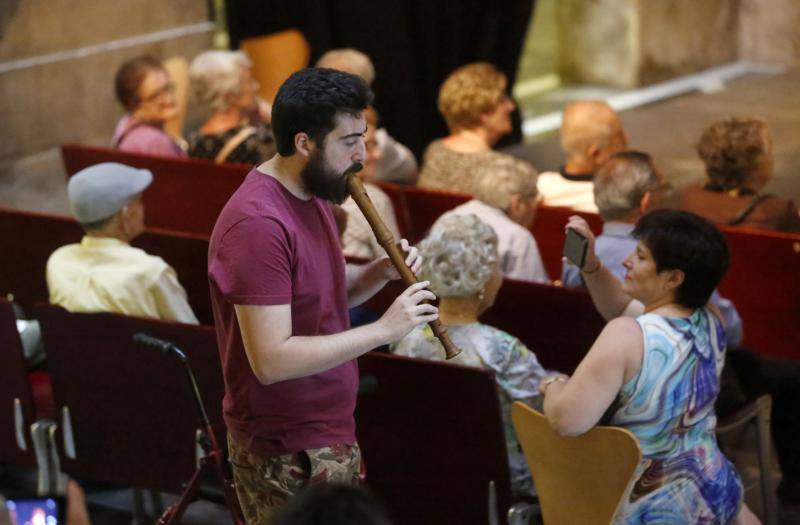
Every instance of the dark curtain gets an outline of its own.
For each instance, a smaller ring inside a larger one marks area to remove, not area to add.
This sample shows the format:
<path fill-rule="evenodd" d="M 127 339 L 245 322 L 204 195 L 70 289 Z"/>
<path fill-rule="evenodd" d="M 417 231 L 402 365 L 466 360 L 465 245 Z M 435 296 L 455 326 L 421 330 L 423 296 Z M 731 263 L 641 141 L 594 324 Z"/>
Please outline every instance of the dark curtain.
<path fill-rule="evenodd" d="M 310 42 L 313 62 L 327 50 L 340 47 L 353 47 L 369 55 L 376 67 L 376 79 L 373 86 L 376 96 L 375 104 L 381 116 L 381 123 L 395 138 L 409 147 L 419 156 L 430 141 L 447 134 L 447 128 L 437 109 L 438 88 L 448 74 L 461 65 L 477 61 L 491 62 L 507 75 L 510 89 L 515 80 L 517 65 L 535 0 L 383 0 L 379 1 L 351 0 L 238 0 L 227 2 L 228 24 L 232 45 L 236 47 L 241 39 L 270 33 L 293 27 L 300 29 Z M 522 138 L 518 111 L 515 115 L 515 130 L 502 143 L 516 143 Z"/>

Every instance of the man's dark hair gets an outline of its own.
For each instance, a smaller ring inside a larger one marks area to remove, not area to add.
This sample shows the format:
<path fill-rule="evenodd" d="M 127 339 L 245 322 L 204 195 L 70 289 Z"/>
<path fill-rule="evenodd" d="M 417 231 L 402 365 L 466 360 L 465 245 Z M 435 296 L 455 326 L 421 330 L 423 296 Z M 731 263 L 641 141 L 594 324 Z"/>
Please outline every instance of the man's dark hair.
<path fill-rule="evenodd" d="M 722 233 L 708 221 L 692 213 L 672 210 L 655 210 L 640 218 L 633 232 L 633 237 L 642 241 L 652 254 L 658 272 L 677 269 L 684 273 L 684 282 L 677 288 L 675 299 L 677 303 L 689 308 L 698 308 L 704 306 L 728 269 L 730 261 L 728 246 Z"/>
<path fill-rule="evenodd" d="M 383 506 L 374 495 L 365 488 L 351 485 L 322 483 L 310 485 L 300 493 L 289 501 L 285 507 L 272 519 L 272 525 L 391 525 L 390 521 Z"/>
<path fill-rule="evenodd" d="M 372 100 L 372 93 L 361 77 L 331 69 L 319 68 L 307 68 L 294 73 L 282 84 L 277 93 L 272 108 L 272 127 L 278 153 L 283 156 L 289 156 L 295 153 L 294 138 L 297 133 L 304 132 L 321 147 L 327 134 L 334 128 L 337 114 L 344 113 L 355 115 L 364 110 Z"/>
<path fill-rule="evenodd" d="M 142 83 L 149 72 L 155 70 L 164 70 L 162 63 L 156 58 L 149 56 L 142 56 L 131 59 L 122 64 L 118 70 L 115 77 L 115 92 L 118 100 L 127 111 L 132 111 L 139 104 L 138 91 Z"/>

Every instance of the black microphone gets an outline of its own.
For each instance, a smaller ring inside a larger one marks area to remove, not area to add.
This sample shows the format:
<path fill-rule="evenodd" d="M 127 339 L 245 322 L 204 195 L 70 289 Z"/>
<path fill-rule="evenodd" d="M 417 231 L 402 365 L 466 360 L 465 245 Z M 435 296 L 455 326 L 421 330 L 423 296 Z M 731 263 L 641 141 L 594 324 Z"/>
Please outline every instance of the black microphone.
<path fill-rule="evenodd" d="M 136 343 L 149 348 L 154 349 L 164 354 L 174 353 L 177 348 L 175 344 L 149 335 L 142 332 L 138 332 L 133 335 L 133 341 Z"/>

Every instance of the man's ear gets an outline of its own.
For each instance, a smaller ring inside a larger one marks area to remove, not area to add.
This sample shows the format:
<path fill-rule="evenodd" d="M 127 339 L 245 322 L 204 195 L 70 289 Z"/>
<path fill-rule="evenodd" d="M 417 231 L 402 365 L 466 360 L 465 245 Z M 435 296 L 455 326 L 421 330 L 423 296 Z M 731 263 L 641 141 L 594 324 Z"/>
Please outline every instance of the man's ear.
<path fill-rule="evenodd" d="M 305 132 L 297 132 L 294 137 L 294 144 L 296 151 L 300 154 L 305 157 L 309 157 L 313 151 L 312 140 Z"/>
<path fill-rule="evenodd" d="M 652 201 L 652 193 L 648 191 L 644 195 L 641 200 L 639 207 L 640 211 L 643 215 L 647 213 L 652 207 L 653 202 Z"/>

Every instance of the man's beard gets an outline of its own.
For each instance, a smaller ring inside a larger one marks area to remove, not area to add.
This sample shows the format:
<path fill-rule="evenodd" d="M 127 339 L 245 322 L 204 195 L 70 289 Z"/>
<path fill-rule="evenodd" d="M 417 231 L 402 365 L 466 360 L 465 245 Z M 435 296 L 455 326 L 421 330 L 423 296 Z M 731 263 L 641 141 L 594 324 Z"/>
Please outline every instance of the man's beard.
<path fill-rule="evenodd" d="M 328 166 L 322 153 L 318 150 L 311 153 L 307 163 L 301 171 L 300 175 L 306 190 L 313 195 L 339 205 L 348 197 L 347 179 L 350 174 L 361 170 L 361 164 L 355 163 L 342 173 L 336 172 Z"/>

